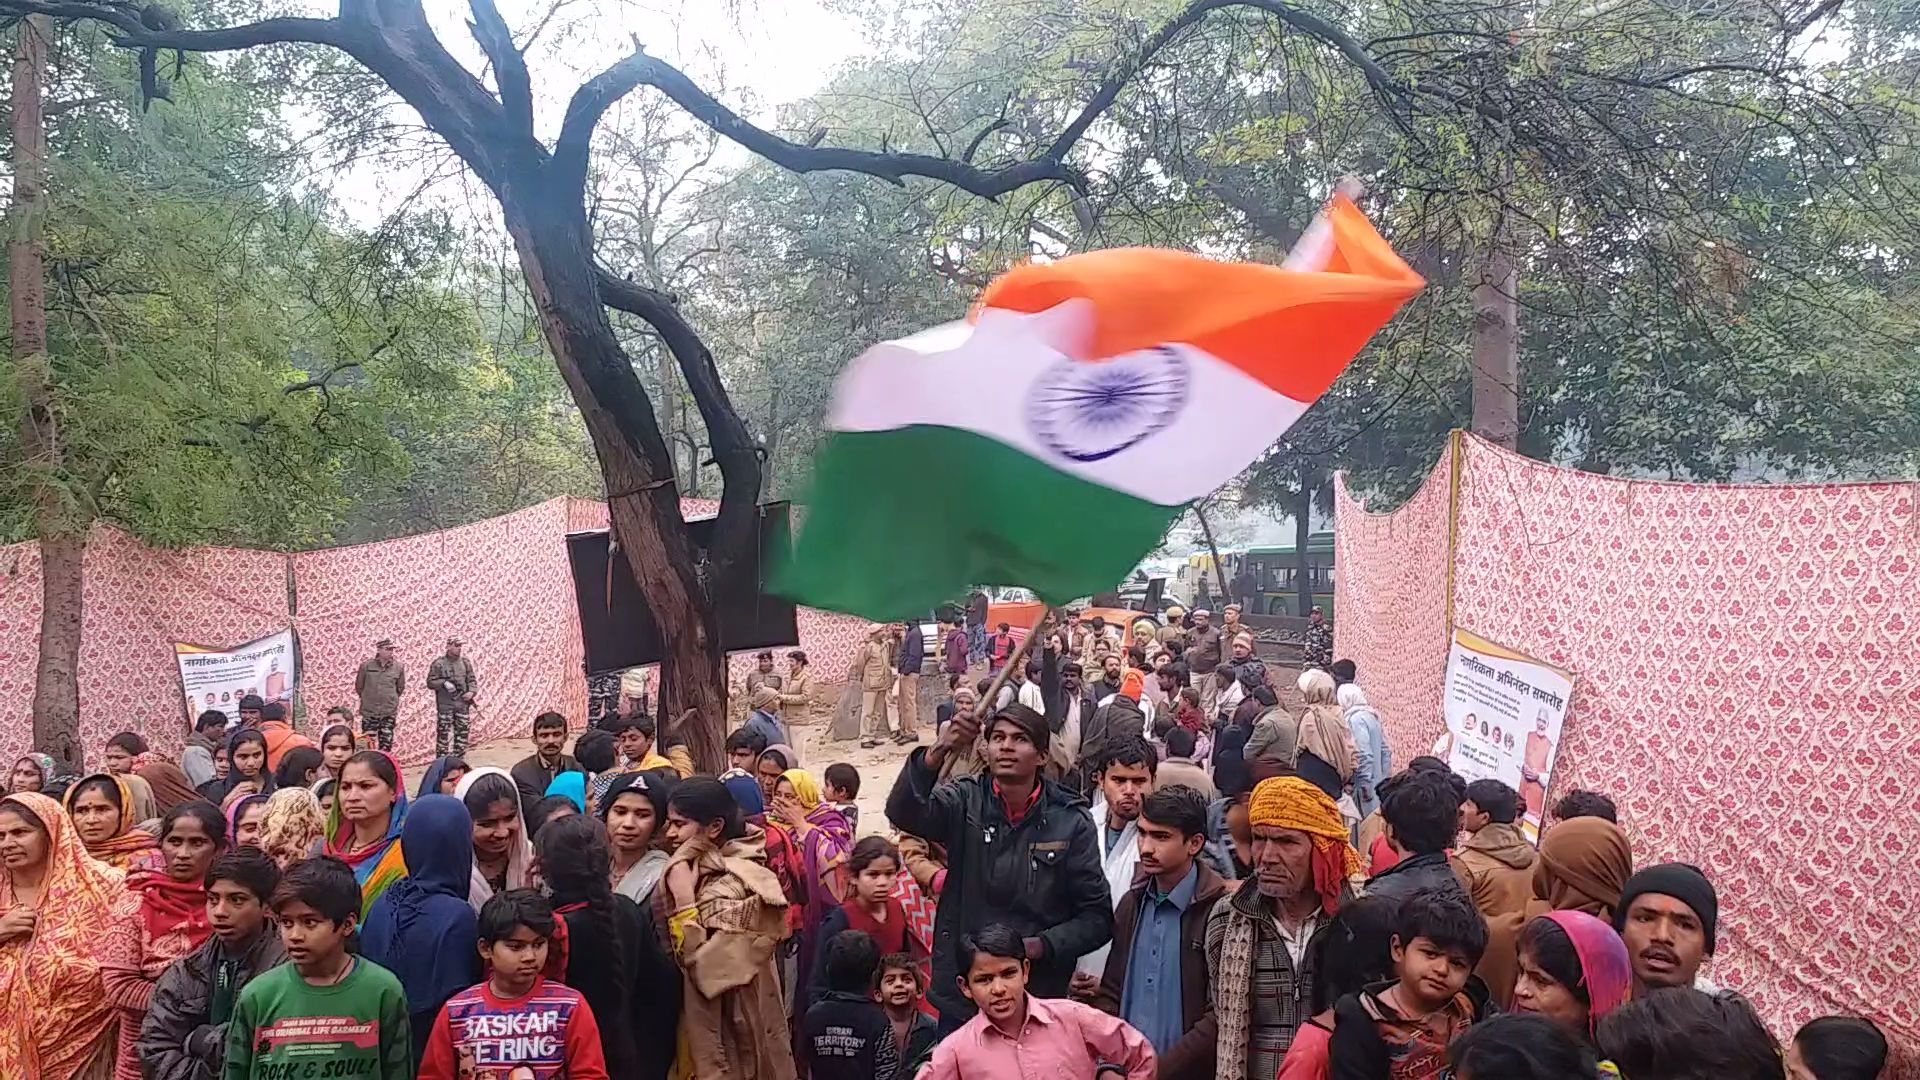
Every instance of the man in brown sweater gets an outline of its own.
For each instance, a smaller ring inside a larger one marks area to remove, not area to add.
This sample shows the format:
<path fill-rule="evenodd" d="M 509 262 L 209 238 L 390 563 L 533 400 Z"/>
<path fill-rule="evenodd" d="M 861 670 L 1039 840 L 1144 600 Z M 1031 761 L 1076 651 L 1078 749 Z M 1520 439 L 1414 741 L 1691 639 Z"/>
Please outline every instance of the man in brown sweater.
<path fill-rule="evenodd" d="M 1474 904 L 1488 919 L 1509 914 L 1523 914 L 1532 896 L 1532 869 L 1537 852 L 1517 824 L 1520 808 L 1518 792 L 1496 779 L 1480 779 L 1469 784 L 1460 807 L 1460 829 L 1472 835 L 1456 849 L 1451 861 Z"/>

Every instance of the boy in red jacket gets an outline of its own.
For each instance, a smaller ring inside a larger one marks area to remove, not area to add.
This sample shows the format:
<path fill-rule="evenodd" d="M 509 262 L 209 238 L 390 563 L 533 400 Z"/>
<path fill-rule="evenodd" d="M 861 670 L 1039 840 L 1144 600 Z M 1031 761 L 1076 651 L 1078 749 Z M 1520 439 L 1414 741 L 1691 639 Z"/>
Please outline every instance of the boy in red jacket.
<path fill-rule="evenodd" d="M 478 947 L 490 973 L 487 981 L 454 995 L 442 1008 L 432 1030 L 418 1074 L 419 1080 L 451 1080 L 479 1075 L 530 1076 L 535 1080 L 609 1080 L 595 1015 L 579 992 L 541 976 L 556 919 L 547 901 L 531 889 L 517 889 L 496 894 L 483 906 L 478 919 Z"/>

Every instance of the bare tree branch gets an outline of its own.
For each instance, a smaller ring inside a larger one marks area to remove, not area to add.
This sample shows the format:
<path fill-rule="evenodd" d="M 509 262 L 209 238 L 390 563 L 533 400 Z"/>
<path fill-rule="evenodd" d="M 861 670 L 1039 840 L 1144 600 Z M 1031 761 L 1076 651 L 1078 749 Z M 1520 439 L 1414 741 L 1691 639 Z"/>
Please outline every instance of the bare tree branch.
<path fill-rule="evenodd" d="M 515 45 L 511 33 L 494 0 L 468 0 L 473 19 L 469 24 L 469 29 L 492 63 L 502 102 L 511 123 L 531 134 L 533 130 L 533 104 L 530 74 L 523 54 Z"/>
<path fill-rule="evenodd" d="M 609 307 L 637 316 L 656 329 L 674 358 L 706 426 L 714 460 L 722 474 L 722 497 L 715 529 L 715 548 L 709 552 L 710 565 L 720 570 L 738 565 L 747 557 L 757 530 L 738 524 L 742 518 L 755 513 L 762 485 L 761 448 L 731 404 L 710 351 L 668 294 L 623 279 L 603 269 L 596 269 L 596 283 L 602 299 Z"/>
<path fill-rule="evenodd" d="M 984 141 L 994 133 L 1008 127 L 1010 122 L 1006 117 L 1004 113 L 988 124 L 970 140 L 961 156 L 963 162 L 971 163 Z"/>
<path fill-rule="evenodd" d="M 582 156 L 595 124 L 608 107 L 641 84 L 655 87 L 714 131 L 780 166 L 802 173 L 839 170 L 873 175 L 897 185 L 910 175 L 944 181 L 983 197 L 996 198 L 1031 183 L 1054 179 L 1080 188 L 1085 178 L 1066 162 L 1046 156 L 987 171 L 950 158 L 903 152 L 876 152 L 796 143 L 753 125 L 707 93 L 676 68 L 636 47 L 635 52 L 590 79 L 571 99 L 555 157 L 577 150 Z"/>

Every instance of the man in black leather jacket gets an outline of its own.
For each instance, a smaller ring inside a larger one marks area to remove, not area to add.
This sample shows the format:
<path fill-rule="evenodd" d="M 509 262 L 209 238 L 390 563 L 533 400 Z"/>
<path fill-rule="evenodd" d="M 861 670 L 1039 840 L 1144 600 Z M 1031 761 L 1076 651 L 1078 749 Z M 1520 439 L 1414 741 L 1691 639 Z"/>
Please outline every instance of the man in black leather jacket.
<path fill-rule="evenodd" d="M 1112 908 L 1090 817 L 1084 801 L 1040 774 L 1050 746 L 1047 722 L 1040 712 L 1015 704 L 999 711 L 987 727 L 987 774 L 937 782 L 947 755 L 972 744 L 981 727 L 972 715 L 957 715 L 930 749 L 914 749 L 889 795 L 886 811 L 893 826 L 946 847 L 949 865 L 936 916 L 932 979 L 927 998 L 940 1010 L 943 1032 L 954 1030 L 975 1012 L 956 984 L 957 956 L 961 936 L 999 922 L 1022 934 L 1031 963 L 1030 992 L 1040 997 L 1065 997 L 1076 960 L 1111 940 Z"/>

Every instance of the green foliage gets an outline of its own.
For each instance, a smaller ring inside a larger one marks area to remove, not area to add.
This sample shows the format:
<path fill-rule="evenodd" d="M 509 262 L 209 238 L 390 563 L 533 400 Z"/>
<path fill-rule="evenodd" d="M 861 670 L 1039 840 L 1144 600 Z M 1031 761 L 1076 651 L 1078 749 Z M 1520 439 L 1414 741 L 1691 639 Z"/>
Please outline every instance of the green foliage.
<path fill-rule="evenodd" d="M 195 58 L 163 107 L 140 111 L 128 57 L 85 25 L 62 32 L 49 130 L 52 170 L 47 250 L 49 340 L 64 457 L 55 470 L 7 468 L 0 482 L 0 540 L 26 538 L 29 482 L 51 481 L 83 520 L 105 519 L 157 544 L 224 543 L 282 548 L 398 534 L 470 520 L 565 491 L 591 491 L 591 458 L 553 366 L 523 334 L 504 349 L 483 345 L 487 295 L 472 286 L 467 239 L 439 215 L 401 214 L 371 232 L 350 225 L 302 177 L 313 158 L 287 135 L 280 109 L 300 66 L 268 52 L 226 66 Z M 0 380 L 0 403 L 13 416 L 17 397 L 10 376 Z M 16 461 L 11 421 L 0 436 L 0 461 Z"/>
<path fill-rule="evenodd" d="M 1087 199 L 1046 184 L 988 203 L 928 182 L 769 176 L 765 165 L 747 167 L 724 188 L 758 229 L 724 272 L 732 304 L 749 297 L 814 327 L 782 326 L 777 368 L 745 375 L 743 394 L 780 392 L 783 403 L 823 403 L 827 374 L 878 336 L 879 318 L 854 316 L 866 298 L 931 323 L 1019 258 L 1122 243 L 1163 243 L 1230 257 L 1279 259 L 1340 174 L 1367 181 L 1369 213 L 1431 285 L 1240 486 L 1247 502 L 1291 509 L 1304 485 L 1324 507 L 1333 470 L 1347 469 L 1360 488 L 1397 499 L 1426 475 L 1448 429 L 1470 424 L 1472 293 L 1496 221 L 1512 231 L 1521 280 L 1521 448 L 1534 455 L 1602 471 L 1698 479 L 1911 475 L 1920 419 L 1920 315 L 1912 301 L 1920 221 L 1910 211 L 1920 170 L 1910 78 L 1920 54 L 1907 14 L 1880 6 L 1678 9 L 1643 1 L 1466 7 L 1430 0 L 1378 0 L 1335 12 L 1312 4 L 1414 96 L 1381 95 L 1346 55 L 1259 10 L 1222 8 L 1187 30 L 1145 65 L 1071 156 L 1091 180 Z M 1090 5 L 981 0 L 970 4 L 848 5 L 888 47 L 784 114 L 781 127 L 800 136 L 824 127 L 836 144 L 958 156 L 979 139 L 975 161 L 985 167 L 1038 155 L 1128 52 L 1186 4 L 1118 0 Z M 781 446 L 775 467 L 790 477 L 804 440 Z"/>

